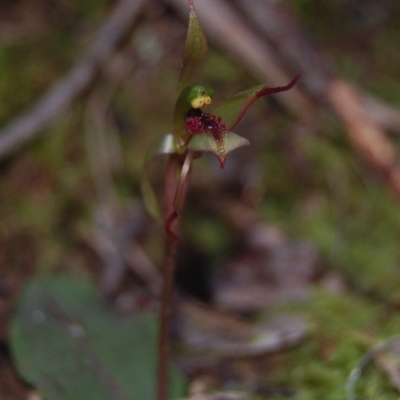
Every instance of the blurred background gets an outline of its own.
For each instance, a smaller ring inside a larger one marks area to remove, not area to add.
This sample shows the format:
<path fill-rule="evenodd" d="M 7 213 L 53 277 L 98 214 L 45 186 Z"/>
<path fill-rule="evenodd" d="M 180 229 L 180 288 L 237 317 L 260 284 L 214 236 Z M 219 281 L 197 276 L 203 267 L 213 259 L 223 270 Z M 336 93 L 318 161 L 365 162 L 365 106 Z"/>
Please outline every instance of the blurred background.
<path fill-rule="evenodd" d="M 201 347 L 199 325 L 219 334 L 238 331 L 229 318 L 235 314 L 247 324 L 279 319 L 276 346 L 259 352 L 245 346 L 239 353 L 221 348 L 219 335 L 211 350 L 225 354 L 207 359 L 180 352 L 180 365 L 192 383 L 211 376 L 211 388 L 225 388 L 228 381 L 250 388 L 264 398 L 343 399 L 346 379 L 362 355 L 380 341 L 400 332 L 400 165 L 398 157 L 400 126 L 400 3 L 395 0 L 279 0 L 199 0 L 194 4 L 209 41 L 209 52 L 193 80 L 215 90 L 214 103 L 255 85 L 284 86 L 300 71 L 301 77 L 294 90 L 257 101 L 234 131 L 250 140 L 250 145 L 231 154 L 223 171 L 214 156 L 205 155 L 195 162 L 183 217 L 177 277 L 180 292 L 197 300 L 193 309 L 187 303 L 178 314 L 186 322 L 176 324 L 177 335 L 182 342 Z M 0 398 L 8 399 L 25 398 L 30 389 L 18 378 L 9 351 L 8 325 L 22 286 L 33 277 L 59 273 L 89 274 L 105 297 L 124 310 L 156 309 L 164 238 L 162 226 L 150 218 L 141 203 L 140 178 L 146 150 L 158 136 L 170 132 L 178 77 L 186 33 L 188 8 L 185 0 L 2 0 L 0 8 Z M 371 369 L 362 390 L 372 398 L 398 399 L 399 368 L 382 361 Z M 162 160 L 153 164 L 155 187 L 162 185 L 164 165 Z M 283 336 L 288 329 L 293 334 L 288 341 Z M 218 316 L 222 309 L 227 319 Z M 223 322 L 215 328 L 215 319 Z"/>

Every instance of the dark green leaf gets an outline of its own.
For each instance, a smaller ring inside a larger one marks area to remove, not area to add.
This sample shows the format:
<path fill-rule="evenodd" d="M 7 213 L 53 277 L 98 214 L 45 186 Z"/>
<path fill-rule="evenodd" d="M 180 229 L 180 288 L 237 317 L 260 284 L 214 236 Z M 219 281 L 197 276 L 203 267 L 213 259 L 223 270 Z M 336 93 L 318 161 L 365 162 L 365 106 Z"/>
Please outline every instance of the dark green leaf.
<path fill-rule="evenodd" d="M 155 398 L 155 389 L 157 317 L 150 313 L 138 312 L 132 315 L 120 315 L 101 300 L 87 280 L 82 278 L 59 277 L 51 279 L 32 281 L 23 293 L 11 327 L 11 342 L 12 352 L 18 369 L 22 376 L 31 384 L 48 400 L 146 400 Z M 183 396 L 184 380 L 180 374 L 173 370 L 170 399 Z"/>

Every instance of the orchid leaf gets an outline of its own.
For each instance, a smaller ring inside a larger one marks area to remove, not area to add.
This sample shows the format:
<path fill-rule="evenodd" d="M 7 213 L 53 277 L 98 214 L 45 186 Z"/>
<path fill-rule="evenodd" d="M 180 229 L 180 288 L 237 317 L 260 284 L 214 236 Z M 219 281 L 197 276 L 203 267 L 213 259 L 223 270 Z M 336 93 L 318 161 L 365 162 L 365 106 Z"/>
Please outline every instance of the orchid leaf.
<path fill-rule="evenodd" d="M 36 279 L 31 281 L 22 293 L 15 315 L 12 321 L 10 334 L 12 355 L 19 372 L 25 380 L 36 388 L 46 400 L 70 400 L 74 399 L 95 400 L 146 400 L 155 398 L 157 339 L 157 315 L 143 311 L 137 311 L 130 315 L 119 313 L 104 302 L 96 292 L 95 287 L 84 277 L 61 276 L 54 278 Z M 180 398 L 184 395 L 185 385 L 184 376 L 174 367 L 171 371 L 170 399 Z"/>
<path fill-rule="evenodd" d="M 234 150 L 241 147 L 248 146 L 250 141 L 232 132 L 227 132 L 222 136 L 221 140 L 215 140 L 215 138 L 208 134 L 197 134 L 193 136 L 189 143 L 188 148 L 190 151 L 197 152 L 211 152 L 215 154 L 218 158 L 220 162 L 222 168 L 223 168 L 228 154 Z"/>
<path fill-rule="evenodd" d="M 189 0 L 189 22 L 183 58 L 183 63 L 179 79 L 178 92 L 179 93 L 189 84 L 191 76 L 194 70 L 204 57 L 206 55 L 208 47 L 206 37 L 198 19 L 194 7 L 193 0 Z"/>
<path fill-rule="evenodd" d="M 160 138 L 151 146 L 146 155 L 142 174 L 141 183 L 142 194 L 144 203 L 148 211 L 152 216 L 158 220 L 162 220 L 159 204 L 155 192 L 151 183 L 150 172 L 150 165 L 152 161 L 156 156 L 163 155 L 169 155 L 175 153 L 174 139 L 172 134 L 167 134 Z"/>
<path fill-rule="evenodd" d="M 220 116 L 228 128 L 230 130 L 234 128 L 240 121 L 250 106 L 258 99 L 265 96 L 286 91 L 293 87 L 301 75 L 297 74 L 287 85 L 278 87 L 269 87 L 266 85 L 259 85 L 255 87 L 237 94 L 227 99 L 215 110 L 215 114 Z"/>

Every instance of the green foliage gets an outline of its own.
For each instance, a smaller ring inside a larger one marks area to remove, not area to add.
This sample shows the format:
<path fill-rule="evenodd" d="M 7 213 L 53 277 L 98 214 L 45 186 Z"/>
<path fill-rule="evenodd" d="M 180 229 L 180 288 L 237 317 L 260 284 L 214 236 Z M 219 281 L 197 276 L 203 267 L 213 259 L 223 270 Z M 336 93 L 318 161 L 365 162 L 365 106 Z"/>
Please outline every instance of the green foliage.
<path fill-rule="evenodd" d="M 11 326 L 11 345 L 14 358 L 21 375 L 49 400 L 78 399 L 96 399 L 147 400 L 155 397 L 155 391 L 157 316 L 147 312 L 137 312 L 132 315 L 123 315 L 112 309 L 100 299 L 88 281 L 82 278 L 60 277 L 32 281 L 22 294 L 18 308 Z M 174 368 L 171 378 L 171 399 L 183 396 L 184 379 Z"/>

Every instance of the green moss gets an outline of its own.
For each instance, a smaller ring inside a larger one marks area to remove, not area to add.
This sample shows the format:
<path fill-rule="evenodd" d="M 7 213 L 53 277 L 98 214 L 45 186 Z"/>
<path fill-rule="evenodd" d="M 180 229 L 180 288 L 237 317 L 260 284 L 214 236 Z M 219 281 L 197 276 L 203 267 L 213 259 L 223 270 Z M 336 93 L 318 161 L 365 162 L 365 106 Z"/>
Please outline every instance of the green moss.
<path fill-rule="evenodd" d="M 294 390 L 296 400 L 316 399 L 339 400 L 344 398 L 347 379 L 365 353 L 382 340 L 400 331 L 400 317 L 394 313 L 387 313 L 382 306 L 377 305 L 373 302 L 350 294 L 339 293 L 333 294 L 321 289 L 315 292 L 311 302 L 307 305 L 293 307 L 309 319 L 312 326 L 309 337 L 305 343 L 290 351 L 276 356 L 275 363 L 269 371 L 266 378 L 272 387 L 282 387 Z M 386 399 L 397 399 L 397 394 L 385 374 L 376 365 L 372 364 L 361 377 L 356 389 L 362 394 L 368 394 L 365 398 L 370 398 L 371 393 L 380 393 Z"/>

